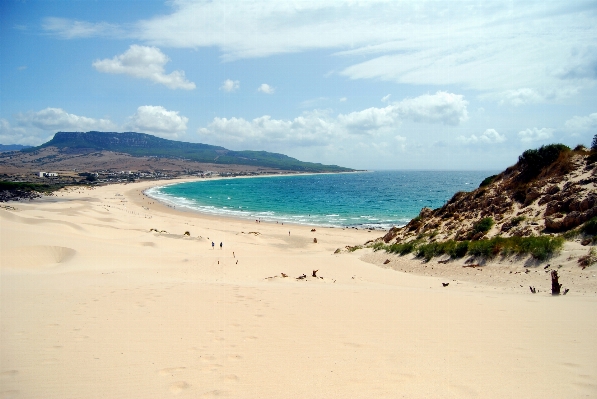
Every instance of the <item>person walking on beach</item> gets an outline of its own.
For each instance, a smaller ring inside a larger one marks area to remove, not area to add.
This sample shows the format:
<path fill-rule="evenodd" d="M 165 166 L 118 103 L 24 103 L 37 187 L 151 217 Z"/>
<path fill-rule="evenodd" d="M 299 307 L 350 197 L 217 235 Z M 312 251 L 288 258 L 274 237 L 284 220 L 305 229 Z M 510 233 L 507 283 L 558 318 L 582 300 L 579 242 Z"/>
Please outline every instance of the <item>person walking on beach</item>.
<path fill-rule="evenodd" d="M 220 241 L 220 249 L 222 249 L 223 245 L 222 241 L 221 243 Z"/>
<path fill-rule="evenodd" d="M 212 240 L 212 249 L 216 248 L 215 247 L 215 244 Z"/>

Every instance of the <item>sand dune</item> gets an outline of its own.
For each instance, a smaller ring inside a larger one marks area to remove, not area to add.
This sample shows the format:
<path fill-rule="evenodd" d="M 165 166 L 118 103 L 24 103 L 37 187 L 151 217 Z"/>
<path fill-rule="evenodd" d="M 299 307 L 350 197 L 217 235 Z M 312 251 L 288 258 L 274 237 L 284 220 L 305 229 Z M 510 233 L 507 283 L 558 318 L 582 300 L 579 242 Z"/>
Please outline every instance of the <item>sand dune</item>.
<path fill-rule="evenodd" d="M 451 275 L 424 276 L 383 268 L 361 260 L 382 255 L 364 251 L 334 253 L 335 249 L 366 242 L 373 234 L 365 231 L 317 228 L 259 223 L 177 212 L 141 195 L 148 182 L 67 192 L 49 201 L 10 204 L 18 210 L 0 210 L 1 292 L 0 397 L 31 398 L 159 397 L 308 398 L 505 398 L 576 398 L 597 397 L 597 295 L 573 291 L 565 297 L 551 297 L 546 291 L 535 295 L 506 286 Z M 581 277 L 597 285 L 589 268 Z M 420 262 L 402 259 L 411 268 L 421 267 Z"/>

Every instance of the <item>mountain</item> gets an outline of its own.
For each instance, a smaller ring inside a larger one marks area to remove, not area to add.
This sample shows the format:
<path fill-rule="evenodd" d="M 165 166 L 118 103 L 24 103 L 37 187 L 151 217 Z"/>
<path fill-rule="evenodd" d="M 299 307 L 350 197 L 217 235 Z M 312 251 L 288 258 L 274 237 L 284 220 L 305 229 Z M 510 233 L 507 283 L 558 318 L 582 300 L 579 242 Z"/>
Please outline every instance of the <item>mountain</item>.
<path fill-rule="evenodd" d="M 6 145 L 0 144 L 0 152 L 19 151 L 23 149 L 32 148 L 32 146 L 18 145 L 19 144 Z"/>
<path fill-rule="evenodd" d="M 382 239 L 386 243 L 394 242 L 403 243 L 410 241 L 440 242 L 448 240 L 461 241 L 475 241 L 493 237 L 530 237 L 570 231 L 597 216 L 597 150 L 590 151 L 580 145 L 574 151 L 562 144 L 552 144 L 533 150 L 527 150 L 519 158 L 518 162 L 501 173 L 485 179 L 477 189 L 471 192 L 458 192 L 441 208 L 435 209 L 423 208 L 418 216 L 405 226 L 392 228 Z"/>
<path fill-rule="evenodd" d="M 81 132 L 57 132 L 51 140 L 38 147 L 28 148 L 25 152 L 32 152 L 53 146 L 62 152 L 73 153 L 88 153 L 102 151 L 108 151 L 127 154 L 136 157 L 153 157 L 179 159 L 212 164 L 257 166 L 283 170 L 307 172 L 344 172 L 353 171 L 352 169 L 331 165 L 325 165 L 317 163 L 303 162 L 285 155 L 261 151 L 232 151 L 222 147 L 204 144 L 176 141 L 159 138 L 148 134 L 132 132 L 119 133 L 90 131 L 85 133 Z"/>

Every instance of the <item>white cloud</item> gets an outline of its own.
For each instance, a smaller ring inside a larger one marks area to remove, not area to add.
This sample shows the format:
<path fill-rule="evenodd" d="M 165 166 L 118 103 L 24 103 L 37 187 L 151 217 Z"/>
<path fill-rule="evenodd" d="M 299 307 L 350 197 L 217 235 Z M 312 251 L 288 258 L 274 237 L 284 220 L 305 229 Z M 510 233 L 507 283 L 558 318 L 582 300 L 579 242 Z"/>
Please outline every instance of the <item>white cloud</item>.
<path fill-rule="evenodd" d="M 39 145 L 49 140 L 52 135 L 45 132 L 33 132 L 21 127 L 13 127 L 6 119 L 0 118 L 0 143 L 7 144 L 35 145 Z"/>
<path fill-rule="evenodd" d="M 460 136 L 457 139 L 457 140 L 466 144 L 490 144 L 501 143 L 507 140 L 504 135 L 500 135 L 495 129 L 486 129 L 483 133 L 478 136 L 474 134 L 468 137 Z"/>
<path fill-rule="evenodd" d="M 174 71 L 169 74 L 165 74 L 164 67 L 170 60 L 166 55 L 161 52 L 160 48 L 136 45 L 131 45 L 127 51 L 110 59 L 97 60 L 92 64 L 99 72 L 117 74 L 124 74 L 138 78 L 147 79 L 157 83 L 162 84 L 171 89 L 178 89 L 191 90 L 196 88 L 195 83 L 186 80 L 184 71 Z"/>
<path fill-rule="evenodd" d="M 242 118 L 215 118 L 207 127 L 198 130 L 199 135 L 207 141 L 230 142 L 248 144 L 258 149 L 261 145 L 280 143 L 307 146 L 327 145 L 339 132 L 333 120 L 327 114 L 316 111 L 311 111 L 291 120 L 276 120 L 267 115 L 248 121 Z"/>
<path fill-rule="evenodd" d="M 386 96 L 382 97 L 381 101 L 384 102 L 390 101 L 389 100 L 389 99 L 391 96 L 391 94 L 387 94 Z"/>
<path fill-rule="evenodd" d="M 347 100 L 347 98 L 345 97 L 343 97 L 338 100 L 341 102 L 346 102 Z"/>
<path fill-rule="evenodd" d="M 85 22 L 61 19 L 46 19 L 43 27 L 48 31 L 66 38 L 107 35 L 116 28 L 127 31 L 126 35 L 156 46 L 183 48 L 218 47 L 225 61 L 326 49 L 339 56 L 364 57 L 364 61 L 347 67 L 339 73 L 354 79 L 378 79 L 410 84 L 437 85 L 457 85 L 487 93 L 503 93 L 526 102 L 548 97 L 540 92 L 545 86 L 562 93 L 573 93 L 588 82 L 597 82 L 597 59 L 593 45 L 597 33 L 596 2 L 581 2 L 489 2 L 465 1 L 442 3 L 432 1 L 400 2 L 376 1 L 292 2 L 264 1 L 259 3 L 245 2 L 173 0 L 171 13 L 139 21 L 129 27 L 115 27 L 110 24 Z M 526 88 L 539 93 L 539 97 L 512 93 Z"/>
<path fill-rule="evenodd" d="M 116 125 L 109 120 L 105 119 L 96 119 L 68 113 L 60 108 L 47 108 L 37 112 L 29 111 L 31 112 L 17 114 L 16 118 L 19 125 L 34 127 L 48 131 L 63 130 L 86 131 L 92 130 L 103 131 L 108 131 L 116 129 Z"/>
<path fill-rule="evenodd" d="M 178 111 L 170 111 L 161 106 L 151 106 L 147 105 L 138 107 L 137 112 L 129 118 L 125 126 L 125 129 L 153 134 L 164 138 L 173 139 L 177 138 L 179 134 L 187 130 L 187 124 L 189 118 L 179 115 Z"/>
<path fill-rule="evenodd" d="M 50 17 L 43 19 L 42 26 L 43 29 L 64 39 L 85 38 L 101 36 L 114 37 L 121 37 L 126 34 L 122 28 L 117 25 L 104 22 L 94 23 L 83 21 L 72 20 L 63 18 Z"/>
<path fill-rule="evenodd" d="M 225 80 L 220 88 L 220 90 L 222 90 L 228 92 L 233 92 L 239 89 L 240 87 L 240 82 L 237 80 L 234 81 L 230 79 L 226 79 L 228 80 Z"/>
<path fill-rule="evenodd" d="M 269 85 L 265 83 L 262 83 L 257 90 L 263 93 L 268 94 L 273 94 L 275 91 L 275 89 Z"/>
<path fill-rule="evenodd" d="M 554 129 L 548 128 L 540 128 L 542 129 L 534 128 L 529 128 L 525 130 L 518 133 L 521 142 L 526 142 L 543 141 L 552 137 L 553 135 Z"/>
<path fill-rule="evenodd" d="M 406 99 L 383 108 L 374 107 L 338 116 L 338 121 L 350 131 L 355 131 L 359 133 L 388 129 L 394 129 L 400 126 L 402 120 L 411 120 L 415 122 L 432 123 L 441 123 L 455 126 L 468 119 L 467 106 L 468 102 L 460 95 L 440 91 L 433 95 L 426 94 L 412 99 Z"/>
<path fill-rule="evenodd" d="M 597 128 L 597 113 L 593 113 L 583 117 L 579 116 L 575 116 L 565 122 L 566 128 L 573 131 L 584 131 Z"/>
<path fill-rule="evenodd" d="M 461 95 L 439 91 L 433 95 L 426 94 L 412 99 L 406 99 L 394 105 L 402 118 L 410 119 L 416 122 L 441 123 L 448 125 L 457 125 L 468 120 L 467 102 Z"/>
<path fill-rule="evenodd" d="M 208 142 L 217 142 L 222 144 L 231 142 L 246 144 L 258 149 L 260 145 L 269 145 L 273 143 L 283 143 L 288 145 L 309 146 L 320 146 L 329 144 L 334 140 L 355 136 L 378 136 L 396 131 L 404 119 L 427 123 L 442 123 L 448 125 L 455 125 L 467 119 L 467 103 L 462 96 L 450 93 L 439 92 L 434 95 L 426 95 L 404 100 L 382 108 L 370 108 L 345 114 L 340 114 L 334 117 L 327 111 L 317 110 L 303 113 L 300 117 L 290 120 L 274 119 L 267 115 L 249 121 L 242 118 L 216 118 L 206 127 L 198 130 L 199 135 Z M 402 141 L 406 139 L 394 133 L 395 140 Z"/>

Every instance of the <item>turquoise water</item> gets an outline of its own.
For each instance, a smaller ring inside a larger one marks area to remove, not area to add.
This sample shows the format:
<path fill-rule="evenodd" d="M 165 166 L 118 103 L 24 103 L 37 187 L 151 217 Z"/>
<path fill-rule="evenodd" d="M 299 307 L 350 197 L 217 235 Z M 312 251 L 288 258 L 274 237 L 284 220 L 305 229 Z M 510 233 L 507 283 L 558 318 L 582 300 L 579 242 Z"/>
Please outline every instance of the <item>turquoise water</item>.
<path fill-rule="evenodd" d="M 377 171 L 360 173 L 304 175 L 208 180 L 153 188 L 147 191 L 148 195 L 170 205 L 209 214 L 230 216 L 240 218 L 324 226 L 387 229 L 393 226 L 405 224 L 419 213 L 420 209 L 425 206 L 432 208 L 440 207 L 458 191 L 471 191 L 478 187 L 482 179 L 496 172 L 485 171 Z"/>

